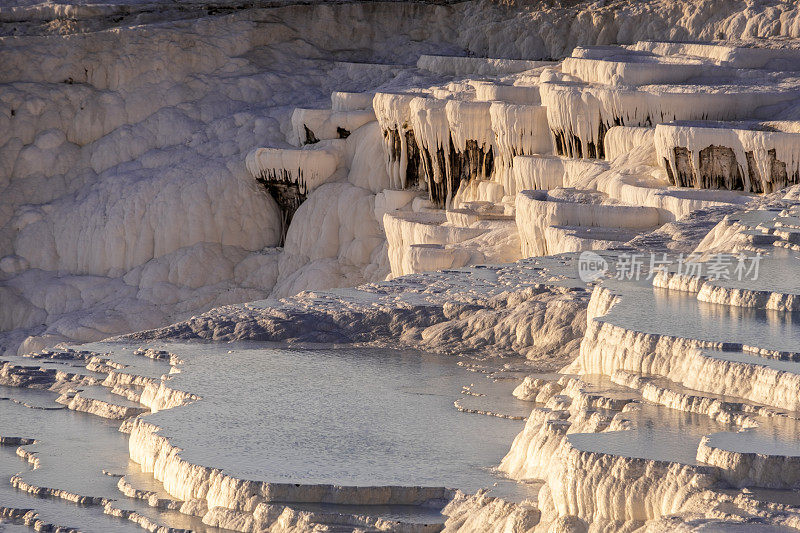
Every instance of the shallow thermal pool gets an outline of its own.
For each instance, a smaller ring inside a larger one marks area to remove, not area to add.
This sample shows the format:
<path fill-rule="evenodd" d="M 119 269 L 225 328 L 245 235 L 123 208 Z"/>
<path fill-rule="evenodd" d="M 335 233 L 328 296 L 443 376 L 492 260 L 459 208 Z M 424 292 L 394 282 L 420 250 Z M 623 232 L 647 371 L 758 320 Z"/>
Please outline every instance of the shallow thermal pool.
<path fill-rule="evenodd" d="M 525 421 L 458 411 L 453 401 L 466 401 L 471 408 L 523 418 L 533 405 L 510 396 L 516 382 L 505 371 L 500 379 L 458 365 L 459 358 L 371 348 L 322 349 L 267 346 L 262 343 L 218 344 L 154 344 L 181 357 L 180 373 L 170 375 L 168 386 L 199 395 L 203 399 L 186 406 L 147 415 L 146 419 L 162 427 L 161 433 L 182 449 L 181 456 L 192 463 L 218 468 L 235 477 L 266 482 L 355 486 L 423 486 L 456 488 L 471 492 L 488 487 L 497 495 L 518 500 L 536 497 L 532 488 L 501 477 L 494 471 Z M 221 530 L 202 526 L 198 519 L 150 508 L 143 502 L 124 497 L 116 488 L 118 478 L 104 473 L 123 474 L 138 488 L 164 491 L 127 456 L 127 435 L 118 432 L 119 422 L 67 410 L 55 403 L 55 393 L 3 387 L 1 396 L 14 399 L 0 402 L 0 435 L 37 438 L 37 444 L 28 447 L 41 457 L 42 467 L 33 471 L 6 446 L 0 465 L 0 504 L 39 510 L 43 518 L 60 525 L 82 525 L 86 531 L 137 530 L 136 524 L 102 514 L 102 507 L 83 508 L 59 499 L 39 499 L 11 488 L 7 480 L 18 471 L 32 484 L 116 500 L 116 507 L 136 510 L 163 524 L 212 532 Z M 298 509 L 360 513 L 412 522 L 436 523 L 444 520 L 438 509 L 403 505 L 375 506 L 297 504 Z M 99 343 L 85 346 L 127 366 L 121 372 L 157 377 L 169 374 L 170 364 L 133 354 L 140 345 Z M 116 396 L 99 386 L 86 387 L 90 395 L 114 402 Z M 46 361 L 14 357 L 14 364 L 45 365 Z M 121 396 L 117 404 L 128 404 Z"/>
<path fill-rule="evenodd" d="M 734 425 L 717 422 L 704 415 L 681 411 L 645 401 L 637 400 L 634 408 L 617 415 L 633 424 L 629 430 L 594 433 L 575 433 L 568 436 L 570 443 L 579 450 L 601 452 L 626 457 L 691 464 L 698 464 L 696 457 L 698 446 L 703 437 L 708 437 L 710 446 L 732 451 L 773 455 L 800 456 L 800 442 L 797 438 L 800 428 L 800 421 L 793 418 L 752 416 L 757 423 L 756 427 L 741 429 Z M 624 394 L 625 387 L 605 388 L 604 395 Z M 672 389 L 690 391 L 676 384 L 672 384 Z M 723 399 L 724 397 L 711 394 L 699 393 L 711 397 Z"/>
<path fill-rule="evenodd" d="M 98 497 L 116 500 L 113 506 L 119 509 L 132 510 L 158 523 L 178 528 L 189 528 L 201 533 L 222 533 L 222 529 L 205 526 L 199 518 L 183 515 L 177 512 L 152 508 L 142 501 L 124 497 L 116 488 L 119 475 L 128 475 L 139 469 L 127 457 L 127 436 L 118 431 L 119 423 L 83 413 L 68 410 L 55 403 L 56 394 L 50 392 L 0 386 L 0 436 L 20 436 L 36 439 L 36 443 L 23 448 L 37 456 L 41 464 L 35 470 L 14 453 L 17 446 L 0 446 L 0 506 L 21 509 L 34 509 L 44 522 L 67 527 L 79 527 L 82 532 L 142 532 L 141 527 L 130 521 L 105 514 L 99 505 L 79 505 L 57 498 L 38 498 L 13 488 L 9 482 L 12 475 L 20 473 L 25 481 L 36 486 L 64 490 L 83 496 Z M 13 531 L 18 525 L 0 523 L 0 531 Z"/>
<path fill-rule="evenodd" d="M 453 406 L 464 385 L 487 382 L 491 379 L 456 365 L 457 358 L 372 348 L 334 349 L 266 348 L 259 344 L 173 344 L 158 346 L 179 355 L 185 363 L 170 382 L 170 387 L 200 395 L 202 400 L 184 407 L 150 415 L 145 418 L 163 428 L 161 432 L 183 451 L 181 456 L 192 463 L 220 468 L 237 477 L 259 481 L 360 486 L 392 485 L 413 486 L 440 486 L 474 491 L 500 481 L 492 472 L 525 422 L 460 412 Z M 522 403 L 530 413 L 530 404 L 512 398 L 508 386 L 499 387 L 508 410 L 519 411 Z M 487 395 L 487 400 L 497 409 L 497 398 Z"/>
<path fill-rule="evenodd" d="M 609 279 L 608 285 L 614 293 L 622 297 L 601 320 L 636 331 L 718 342 L 737 343 L 772 350 L 795 352 L 800 344 L 800 313 L 769 311 L 716 304 L 698 301 L 697 294 L 653 287 L 648 281 L 621 283 Z"/>
<path fill-rule="evenodd" d="M 686 464 L 696 464 L 696 454 L 698 445 L 703 436 L 711 432 L 725 430 L 726 426 L 715 423 L 705 416 L 677 411 L 663 406 L 644 403 L 636 410 L 626 413 L 624 417 L 635 424 L 632 430 L 595 433 L 576 433 L 568 436 L 570 443 L 576 448 L 583 451 L 597 451 L 620 456 L 681 463 Z"/>
<path fill-rule="evenodd" d="M 746 345 L 778 351 L 796 352 L 800 343 L 800 313 L 772 311 L 715 304 L 698 301 L 696 294 L 653 287 L 647 280 L 621 283 L 615 280 L 607 280 L 606 284 L 620 299 L 600 320 L 635 331 L 709 341 Z M 645 403 L 637 412 L 625 414 L 635 423 L 632 431 L 570 436 L 570 441 L 579 449 L 611 452 L 619 455 L 694 464 L 697 445 L 704 435 L 709 436 L 710 445 L 727 450 L 775 455 L 800 456 L 800 442 L 797 438 L 799 413 L 792 413 L 790 417 L 754 417 L 759 427 L 741 430 L 716 423 L 705 417 Z M 703 349 L 702 354 L 707 357 L 768 367 L 779 371 L 800 374 L 800 362 L 770 359 L 732 347 L 730 351 Z M 688 393 L 730 401 L 741 401 L 712 394 L 682 389 Z M 666 384 L 671 390 L 681 389 L 680 384 Z"/>

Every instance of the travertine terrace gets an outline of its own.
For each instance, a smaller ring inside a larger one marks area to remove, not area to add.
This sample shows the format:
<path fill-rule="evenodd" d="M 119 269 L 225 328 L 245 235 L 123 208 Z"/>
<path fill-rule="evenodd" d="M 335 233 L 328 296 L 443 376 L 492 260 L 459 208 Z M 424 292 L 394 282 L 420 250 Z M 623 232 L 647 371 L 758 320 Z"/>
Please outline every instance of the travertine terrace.
<path fill-rule="evenodd" d="M 0 7 L 0 453 L 0 530 L 204 532 L 396 531 L 423 532 L 800 531 L 800 71 L 800 8 L 785 0 L 356 2 L 11 1 Z"/>

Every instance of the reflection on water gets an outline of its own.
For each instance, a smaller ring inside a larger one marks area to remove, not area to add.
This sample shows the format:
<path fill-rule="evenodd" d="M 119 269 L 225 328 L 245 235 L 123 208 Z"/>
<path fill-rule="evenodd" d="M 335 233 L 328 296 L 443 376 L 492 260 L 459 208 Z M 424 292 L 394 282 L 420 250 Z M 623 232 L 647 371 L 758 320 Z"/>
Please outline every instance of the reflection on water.
<path fill-rule="evenodd" d="M 172 344 L 164 346 L 186 361 L 181 373 L 174 376 L 170 386 L 199 394 L 204 399 L 181 409 L 162 412 L 146 417 L 164 428 L 163 433 L 184 451 L 181 455 L 191 462 L 221 468 L 235 476 L 254 480 L 311 484 L 441 486 L 473 491 L 499 481 L 488 470 L 499 463 L 524 422 L 458 412 L 452 402 L 461 396 L 462 387 L 489 378 L 460 368 L 453 357 L 367 348 L 338 350 L 266 348 L 251 344 L 224 345 Z M 505 405 L 494 396 L 487 396 L 492 409 L 516 410 L 518 401 L 506 394 Z"/>
<path fill-rule="evenodd" d="M 458 412 L 452 403 L 461 397 L 482 409 L 528 415 L 532 406 L 510 396 L 518 380 L 493 381 L 487 374 L 471 372 L 457 365 L 457 358 L 373 349 L 326 350 L 267 348 L 262 345 L 187 344 L 166 346 L 186 361 L 181 373 L 172 375 L 170 387 L 198 393 L 203 399 L 189 406 L 149 415 L 183 451 L 182 456 L 190 461 L 221 468 L 232 475 L 263 481 L 373 486 L 382 485 L 444 486 L 472 491 L 490 487 L 495 495 L 521 500 L 535 496 L 535 489 L 503 478 L 492 472 L 525 422 Z M 0 504 L 39 510 L 43 520 L 88 531 L 141 531 L 134 523 L 103 514 L 101 507 L 80 507 L 62 500 L 36 498 L 12 489 L 7 480 L 18 471 L 31 484 L 116 500 L 115 507 L 134 510 L 162 524 L 212 533 L 222 531 L 202 524 L 199 518 L 151 508 L 144 502 L 124 497 L 116 487 L 118 478 L 104 473 L 125 474 L 136 487 L 167 495 L 159 483 L 128 460 L 127 436 L 117 431 L 120 423 L 60 408 L 54 393 L 16 388 L 1 388 L 0 396 L 18 399 L 0 402 L 0 435 L 25 436 L 39 440 L 28 448 L 40 457 L 42 468 L 32 470 L 14 454 L 14 447 L 0 449 Z M 303 504 L 291 506 L 307 511 L 366 514 L 410 522 L 436 523 L 444 520 L 437 509 L 408 506 L 332 506 Z M 133 355 L 134 345 L 92 344 L 91 349 L 111 353 L 111 359 L 129 365 L 120 371 L 154 377 L 169 373 L 169 364 Z M 130 403 L 99 386 L 86 386 L 84 395 L 122 404 Z M 14 364 L 61 367 L 75 364 L 15 357 Z M 461 396 L 465 385 L 483 396 Z"/>
<path fill-rule="evenodd" d="M 24 447 L 40 459 L 40 467 L 34 470 L 15 454 L 15 447 L 0 447 L 0 505 L 25 509 L 35 509 L 44 522 L 70 527 L 79 527 L 82 532 L 142 532 L 141 528 L 132 522 L 104 514 L 101 506 L 79 506 L 61 499 L 34 497 L 12 488 L 9 482 L 12 475 L 22 473 L 25 481 L 37 486 L 67 490 L 81 495 L 114 499 L 116 508 L 133 510 L 159 523 L 179 528 L 190 528 L 201 533 L 220 533 L 224 530 L 203 525 L 199 518 L 182 515 L 178 512 L 153 509 L 142 501 L 126 498 L 116 488 L 118 478 L 104 473 L 127 474 L 131 467 L 139 469 L 129 462 L 127 436 L 117 431 L 120 423 L 60 408 L 54 401 L 57 395 L 50 392 L 0 386 L 0 396 L 15 399 L 0 400 L 0 436 L 23 436 L 36 439 L 38 443 Z"/>
<path fill-rule="evenodd" d="M 746 453 L 757 453 L 771 455 L 800 456 L 800 421 L 792 418 L 782 417 L 757 417 L 758 427 L 744 430 L 734 433 L 715 433 L 708 438 L 711 446 L 730 451 Z"/>
<path fill-rule="evenodd" d="M 614 432 L 574 434 L 569 435 L 569 442 L 578 450 L 608 453 L 625 457 L 678 462 L 684 464 L 697 464 L 696 457 L 697 448 L 703 436 L 708 435 L 711 446 L 729 451 L 775 455 L 800 456 L 800 442 L 797 438 L 800 430 L 800 423 L 796 420 L 779 417 L 766 418 L 758 417 L 759 427 L 739 431 L 735 426 L 716 423 L 706 416 L 678 411 L 663 406 L 644 403 L 639 410 L 625 413 L 624 417 L 634 423 L 634 429 Z"/>
<path fill-rule="evenodd" d="M 772 350 L 787 351 L 797 351 L 800 346 L 800 314 L 789 312 L 769 311 L 699 302 L 694 294 L 653 287 L 647 281 L 637 283 L 608 283 L 614 292 L 621 295 L 621 299 L 602 320 L 636 331 L 719 342 L 738 343 Z"/>
<path fill-rule="evenodd" d="M 709 282 L 714 285 L 763 291 L 779 291 L 783 293 L 800 293 L 800 276 L 798 276 L 798 267 L 800 267 L 800 253 L 786 249 L 775 248 L 766 255 L 762 255 L 758 263 L 758 271 L 748 276 L 742 276 L 741 280 L 733 274 L 730 279 L 720 279 Z"/>
<path fill-rule="evenodd" d="M 621 283 L 609 279 L 608 286 L 622 298 L 602 320 L 636 331 L 708 341 L 747 345 L 773 350 L 793 352 L 800 351 L 800 315 L 795 312 L 782 312 L 713 304 L 697 301 L 696 294 L 652 287 L 648 281 Z M 617 453 L 623 456 L 694 463 L 697 445 L 703 435 L 710 435 L 711 446 L 733 451 L 781 455 L 800 456 L 800 428 L 796 419 L 783 417 L 755 417 L 759 427 L 740 431 L 712 422 L 705 416 L 690 415 L 659 406 L 643 405 L 641 411 L 631 417 L 637 428 L 630 431 L 590 435 L 570 435 L 570 441 L 580 449 Z M 702 350 L 706 357 L 770 367 L 776 370 L 800 374 L 800 363 L 766 358 L 739 350 L 726 351 Z M 685 389 L 662 378 L 653 381 L 668 389 L 712 397 L 717 396 Z"/>
<path fill-rule="evenodd" d="M 658 405 L 644 403 L 637 409 L 621 415 L 634 424 L 635 429 L 609 432 L 572 434 L 568 436 L 570 443 L 578 450 L 608 453 L 625 457 L 678 462 L 684 464 L 696 464 L 696 453 L 698 445 L 703 436 L 711 432 L 729 429 L 730 427 L 710 420 L 707 416 L 683 412 Z"/>

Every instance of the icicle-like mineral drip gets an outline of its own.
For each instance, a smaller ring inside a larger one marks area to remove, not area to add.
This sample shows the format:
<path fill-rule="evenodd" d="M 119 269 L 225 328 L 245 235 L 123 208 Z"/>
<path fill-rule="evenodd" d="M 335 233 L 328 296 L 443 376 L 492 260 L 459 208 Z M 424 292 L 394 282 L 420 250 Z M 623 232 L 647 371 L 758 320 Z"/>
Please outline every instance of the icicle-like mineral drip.
<path fill-rule="evenodd" d="M 655 129 L 648 127 L 616 126 L 609 129 L 604 136 L 604 144 L 605 158 L 610 161 L 621 155 L 626 154 L 635 148 L 647 144 L 652 145 L 654 137 Z"/>
<path fill-rule="evenodd" d="M 800 183 L 800 133 L 764 130 L 775 126 L 757 123 L 686 123 L 664 124 L 656 126 L 654 139 L 658 160 L 665 168 L 672 183 L 679 186 L 701 188 L 741 190 L 748 192 L 772 192 L 791 184 Z"/>
<path fill-rule="evenodd" d="M 410 106 L 411 101 L 418 96 L 412 94 L 392 93 L 376 93 L 373 99 L 373 106 L 376 118 L 383 132 L 387 172 L 390 177 L 392 188 L 402 189 L 417 185 L 420 164 L 413 130 L 411 125 Z"/>
<path fill-rule="evenodd" d="M 255 178 L 265 173 L 287 175 L 292 181 L 303 182 L 308 191 L 315 189 L 335 173 L 341 161 L 341 154 L 335 141 L 326 146 L 312 149 L 257 148 L 248 153 L 246 160 L 246 166 L 248 170 Z"/>
<path fill-rule="evenodd" d="M 604 158 L 603 139 L 607 130 L 613 126 L 649 126 L 677 120 L 732 120 L 752 116 L 757 108 L 786 101 L 795 97 L 793 93 L 779 90 L 771 91 L 760 90 L 755 87 L 727 87 L 721 88 L 703 87 L 696 92 L 684 92 L 681 86 L 651 86 L 632 89 L 619 87 L 579 85 L 560 82 L 547 82 L 540 86 L 542 102 L 547 108 L 548 119 L 554 138 L 556 152 L 562 156 Z"/>
<path fill-rule="evenodd" d="M 545 107 L 537 105 L 518 105 L 501 102 L 492 102 L 490 109 L 491 125 L 494 133 L 496 150 L 495 159 L 495 179 L 502 184 L 507 195 L 512 195 L 517 192 L 512 171 L 515 156 L 538 154 L 547 154 L 552 152 L 552 143 L 547 120 L 547 111 Z"/>
<path fill-rule="evenodd" d="M 452 154 L 449 125 L 445 109 L 447 101 L 434 98 L 419 97 L 414 99 L 410 105 L 411 118 L 416 140 L 420 151 L 420 158 L 431 201 L 436 205 L 440 207 L 444 205 L 449 188 L 447 182 Z"/>
<path fill-rule="evenodd" d="M 483 180 L 491 176 L 494 168 L 494 133 L 491 127 L 490 102 L 469 102 L 452 100 L 447 102 L 446 108 L 454 154 L 448 178 L 449 185 L 448 198 L 454 198 L 458 195 L 463 196 L 467 194 L 467 189 L 477 180 Z"/>
<path fill-rule="evenodd" d="M 256 148 L 247 154 L 246 161 L 247 169 L 267 190 L 281 209 L 282 219 L 281 243 L 283 243 L 293 215 L 311 191 L 333 176 L 341 162 L 342 141 L 325 141 L 309 149 Z"/>

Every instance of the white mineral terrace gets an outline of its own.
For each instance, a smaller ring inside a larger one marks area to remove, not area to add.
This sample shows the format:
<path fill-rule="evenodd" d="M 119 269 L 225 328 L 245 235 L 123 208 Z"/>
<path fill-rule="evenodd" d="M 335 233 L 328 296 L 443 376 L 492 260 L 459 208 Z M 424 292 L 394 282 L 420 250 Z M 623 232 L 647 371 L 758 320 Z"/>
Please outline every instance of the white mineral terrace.
<path fill-rule="evenodd" d="M 254 150 L 247 155 L 246 164 L 249 171 L 255 176 L 275 176 L 275 180 L 282 179 L 299 183 L 304 192 L 308 192 L 318 187 L 333 176 L 340 164 L 342 150 L 339 143 L 331 143 L 321 147 L 310 147 L 306 149 L 289 149 L 259 148 Z"/>
<path fill-rule="evenodd" d="M 654 139 L 658 159 L 664 162 L 672 181 L 677 184 L 699 188 L 740 188 L 745 191 L 770 192 L 782 189 L 788 184 L 800 181 L 800 133 L 796 132 L 800 123 L 777 122 L 773 123 L 691 123 L 673 122 L 656 126 Z M 781 131 L 781 127 L 790 131 Z"/>
<path fill-rule="evenodd" d="M 0 531 L 205 533 L 396 532 L 613 533 L 800 531 L 800 8 L 790 0 L 664 0 L 600 2 L 399 1 L 395 2 L 233 2 L 9 0 L 0 5 L 0 456 Z"/>

